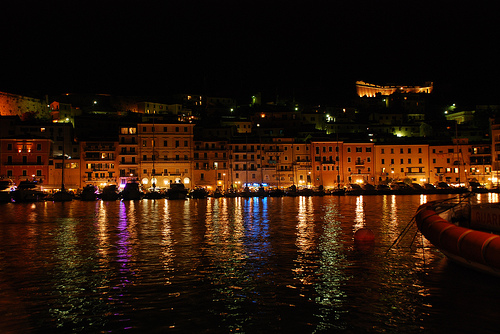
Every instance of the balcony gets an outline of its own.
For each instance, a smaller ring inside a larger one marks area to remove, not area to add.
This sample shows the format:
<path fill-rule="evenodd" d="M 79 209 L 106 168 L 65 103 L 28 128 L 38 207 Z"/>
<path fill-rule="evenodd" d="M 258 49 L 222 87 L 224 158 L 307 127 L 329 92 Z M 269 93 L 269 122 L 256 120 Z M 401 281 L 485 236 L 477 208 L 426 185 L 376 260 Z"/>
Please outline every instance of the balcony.
<path fill-rule="evenodd" d="M 88 145 L 83 147 L 83 151 L 86 152 L 99 152 L 103 151 L 107 152 L 111 151 L 115 151 L 115 149 L 116 149 L 114 145 Z"/>
<path fill-rule="evenodd" d="M 105 178 L 97 177 L 93 177 L 83 176 L 82 179 L 85 182 L 96 182 L 103 183 L 112 182 L 116 182 L 116 178 L 114 177 L 103 177 Z"/>
<path fill-rule="evenodd" d="M 365 160 L 359 159 L 358 158 L 355 162 L 356 167 L 357 166 L 364 167 L 365 163 Z"/>

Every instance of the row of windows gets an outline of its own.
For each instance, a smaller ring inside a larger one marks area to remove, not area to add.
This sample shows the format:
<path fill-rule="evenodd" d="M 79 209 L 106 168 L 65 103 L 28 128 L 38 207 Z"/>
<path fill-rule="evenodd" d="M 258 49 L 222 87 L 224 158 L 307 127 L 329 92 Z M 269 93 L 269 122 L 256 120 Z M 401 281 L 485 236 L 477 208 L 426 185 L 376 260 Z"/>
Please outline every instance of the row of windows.
<path fill-rule="evenodd" d="M 394 148 L 390 148 L 390 154 L 394 154 L 395 153 L 395 149 Z M 410 154 L 412 153 L 412 148 L 407 148 L 407 153 Z M 404 149 L 402 148 L 400 148 L 399 151 L 400 154 L 404 154 Z M 385 154 L 385 148 L 381 148 L 381 154 Z M 418 153 L 422 153 L 422 148 L 418 148 Z M 433 153 L 435 153 L 435 150 L 433 150 Z"/>
<path fill-rule="evenodd" d="M 395 164 L 395 159 L 390 159 L 390 163 L 391 165 Z M 410 164 L 412 163 L 412 159 L 410 158 L 408 158 L 407 161 L 408 164 Z M 422 158 L 418 158 L 418 164 L 422 164 Z M 381 164 L 385 164 L 385 159 L 381 159 Z M 404 164 L 404 159 L 400 159 L 400 164 Z"/>
<path fill-rule="evenodd" d="M 120 129 L 121 134 L 125 135 L 130 134 L 136 134 L 137 132 L 137 128 L 132 127 L 126 128 L 125 127 Z M 188 127 L 184 126 L 182 130 L 182 131 L 187 133 L 188 131 Z M 175 132 L 181 132 L 181 128 L 179 127 L 175 127 Z M 147 132 L 147 127 L 143 125 L 142 130 L 143 132 Z M 168 132 L 168 127 L 164 126 L 163 128 L 163 132 Z M 157 129 L 157 127 L 153 126 L 151 129 L 152 132 L 155 132 Z"/>
<path fill-rule="evenodd" d="M 7 177 L 13 177 L 13 170 L 7 170 Z M 40 177 L 44 175 L 42 175 L 42 170 L 36 170 L 36 172 L 35 176 L 36 176 Z M 27 170 L 22 170 L 21 175 L 21 176 L 26 177 L 28 176 Z"/>
<path fill-rule="evenodd" d="M 18 152 L 22 152 L 31 151 L 32 145 L 28 145 L 24 144 L 22 145 L 16 145 Z M 12 151 L 13 149 L 13 144 L 9 143 L 7 145 L 7 151 Z M 36 149 L 37 151 L 41 151 L 42 149 L 42 144 L 36 144 Z"/>
<path fill-rule="evenodd" d="M 142 143 L 143 148 L 148 146 L 148 142 L 151 142 L 151 146 L 154 147 L 156 146 L 156 140 L 143 140 Z M 184 147 L 189 147 L 189 141 L 185 140 L 183 143 L 184 145 Z M 180 142 L 181 141 L 177 140 L 175 142 L 175 147 L 180 147 Z M 164 140 L 163 142 L 163 146 L 166 147 L 168 146 L 168 140 Z"/>

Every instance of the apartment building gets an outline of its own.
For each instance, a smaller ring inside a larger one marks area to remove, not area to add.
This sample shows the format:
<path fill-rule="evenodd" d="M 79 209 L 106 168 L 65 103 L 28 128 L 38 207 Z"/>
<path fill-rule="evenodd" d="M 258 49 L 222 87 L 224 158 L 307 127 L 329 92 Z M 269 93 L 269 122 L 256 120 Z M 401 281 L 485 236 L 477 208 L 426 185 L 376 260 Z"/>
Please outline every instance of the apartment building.
<path fill-rule="evenodd" d="M 230 164 L 229 181 L 233 188 L 238 189 L 259 184 L 262 180 L 261 157 L 262 153 L 260 144 L 255 142 L 250 141 L 246 138 L 230 144 L 229 147 L 230 152 L 229 159 Z"/>
<path fill-rule="evenodd" d="M 139 175 L 138 173 L 139 167 L 139 144 L 137 128 L 137 124 L 120 127 L 119 140 L 118 166 L 119 172 L 119 183 L 121 188 L 123 188 L 127 182 L 138 179 Z"/>
<path fill-rule="evenodd" d="M 374 168 L 374 147 L 373 143 L 343 143 L 342 148 L 343 149 L 342 156 L 343 158 L 341 167 L 342 169 L 342 174 L 345 176 L 347 183 L 368 183 L 373 184 L 375 183 Z"/>
<path fill-rule="evenodd" d="M 144 187 L 148 188 L 153 186 L 163 188 L 168 188 L 171 183 L 184 183 L 187 188 L 192 187 L 193 140 L 193 130 L 194 124 L 184 123 L 153 123 L 141 123 L 137 126 L 138 139 L 139 177 Z"/>
<path fill-rule="evenodd" d="M 468 145 L 467 141 L 462 140 L 460 141 L 456 141 L 455 144 L 447 145 L 434 145 L 429 148 L 431 151 L 429 183 L 444 182 L 455 185 L 464 185 L 470 178 L 469 173 L 471 169 L 470 164 L 470 151 L 471 153 L 470 145 Z"/>
<path fill-rule="evenodd" d="M 80 141 L 80 148 L 81 154 L 80 163 L 81 169 L 82 187 L 90 184 L 101 188 L 108 184 L 118 184 L 119 180 L 118 160 L 119 146 L 118 141 L 109 141 L 94 140 L 90 141 Z"/>
<path fill-rule="evenodd" d="M 375 145 L 374 183 L 389 183 L 395 181 L 403 181 L 409 179 L 413 182 L 420 183 L 428 183 L 430 178 L 429 161 L 429 144 L 421 144 L 409 145 L 399 144 L 397 145 Z"/>
<path fill-rule="evenodd" d="M 492 145 L 488 143 L 482 144 L 472 144 L 469 146 L 470 150 L 469 161 L 469 177 L 471 181 L 479 182 L 484 185 L 486 184 L 492 187 L 492 149 Z"/>
<path fill-rule="evenodd" d="M 193 178 L 192 187 L 204 187 L 210 190 L 214 190 L 218 188 L 222 190 L 228 189 L 228 184 L 230 176 L 229 171 L 229 147 L 227 141 L 213 140 L 206 140 L 202 141 L 194 141 L 194 148 L 193 168 L 192 172 Z"/>
<path fill-rule="evenodd" d="M 3 138 L 0 139 L 0 177 L 9 179 L 13 181 L 17 184 L 23 180 L 36 180 L 43 184 L 50 182 L 49 164 L 52 147 L 52 142 L 50 139 L 31 136 L 24 136 L 18 135 L 18 136 Z"/>
<path fill-rule="evenodd" d="M 344 143 L 340 141 L 331 141 L 313 141 L 310 143 L 310 147 L 312 167 L 312 180 L 313 186 L 319 186 L 321 185 L 326 188 L 335 188 L 350 182 L 345 177 L 344 171 L 341 166 L 342 164 L 344 152 L 343 145 Z"/>

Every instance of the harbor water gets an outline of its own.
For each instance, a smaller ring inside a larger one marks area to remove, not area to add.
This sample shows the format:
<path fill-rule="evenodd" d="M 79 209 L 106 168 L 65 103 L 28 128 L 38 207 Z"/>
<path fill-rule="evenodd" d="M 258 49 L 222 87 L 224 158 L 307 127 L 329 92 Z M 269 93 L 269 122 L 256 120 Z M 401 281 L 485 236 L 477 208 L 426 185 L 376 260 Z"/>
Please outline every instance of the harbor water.
<path fill-rule="evenodd" d="M 339 196 L 263 198 L 225 198 L 91 202 L 76 201 L 61 203 L 48 202 L 0 204 L 0 333 L 366 333 L 370 332 L 397 333 L 497 333 L 500 327 L 500 285 L 498 279 L 463 268 L 452 263 L 421 236 L 412 220 L 419 205 L 431 200 L 446 198 L 453 195 L 379 195 L 375 196 Z M 375 235 L 375 243 L 355 243 L 353 234 L 361 227 L 369 228 Z M 475 202 L 498 201 L 498 194 L 479 194 L 472 197 Z"/>

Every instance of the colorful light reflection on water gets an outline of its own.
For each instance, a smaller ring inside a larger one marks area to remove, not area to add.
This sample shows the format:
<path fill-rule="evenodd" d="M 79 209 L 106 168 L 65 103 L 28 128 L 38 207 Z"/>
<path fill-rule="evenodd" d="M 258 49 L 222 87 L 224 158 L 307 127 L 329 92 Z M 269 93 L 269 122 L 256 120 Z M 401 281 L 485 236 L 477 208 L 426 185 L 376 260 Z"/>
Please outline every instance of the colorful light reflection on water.
<path fill-rule="evenodd" d="M 415 236 L 415 228 L 393 249 L 388 248 L 407 226 L 419 205 L 438 196 L 418 196 L 370 196 L 271 198 L 227 198 L 183 201 L 151 200 L 124 202 L 86 202 L 19 204 L 1 204 L 0 230 L 0 332 L 149 332 L 334 332 L 401 332 L 470 331 L 480 324 L 482 328 L 495 330 L 499 323 L 496 317 L 500 309 L 494 301 L 500 296 L 497 280 L 452 265 L 424 239 Z M 375 245 L 362 247 L 353 243 L 354 232 L 361 227 L 370 228 L 376 235 Z M 473 199 L 479 203 L 498 200 L 498 194 L 480 194 Z"/>

